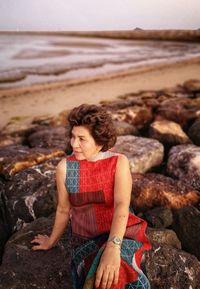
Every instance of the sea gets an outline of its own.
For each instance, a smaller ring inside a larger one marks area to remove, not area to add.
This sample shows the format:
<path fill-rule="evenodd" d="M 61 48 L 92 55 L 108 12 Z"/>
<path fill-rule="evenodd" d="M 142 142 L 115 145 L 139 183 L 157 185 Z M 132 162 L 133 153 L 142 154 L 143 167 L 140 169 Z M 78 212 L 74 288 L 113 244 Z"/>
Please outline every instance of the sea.
<path fill-rule="evenodd" d="M 10 88 L 31 86 L 29 85 L 63 81 L 64 80 L 79 80 L 83 78 L 100 77 L 108 74 L 121 72 L 130 69 L 136 70 L 156 65 L 173 63 L 184 60 L 190 60 L 200 56 L 200 47 L 199 43 L 168 41 L 113 39 L 103 38 L 54 35 L 20 34 L 4 34 L 0 35 L 0 90 Z"/>

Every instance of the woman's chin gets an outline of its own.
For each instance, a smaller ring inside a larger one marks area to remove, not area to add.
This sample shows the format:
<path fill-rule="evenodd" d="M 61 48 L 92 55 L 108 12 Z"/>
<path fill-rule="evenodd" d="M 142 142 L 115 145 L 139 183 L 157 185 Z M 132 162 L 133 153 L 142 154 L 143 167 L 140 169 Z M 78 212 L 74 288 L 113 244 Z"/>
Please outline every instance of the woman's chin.
<path fill-rule="evenodd" d="M 74 152 L 74 154 L 77 160 L 84 160 L 85 158 L 83 154 L 81 153 Z"/>

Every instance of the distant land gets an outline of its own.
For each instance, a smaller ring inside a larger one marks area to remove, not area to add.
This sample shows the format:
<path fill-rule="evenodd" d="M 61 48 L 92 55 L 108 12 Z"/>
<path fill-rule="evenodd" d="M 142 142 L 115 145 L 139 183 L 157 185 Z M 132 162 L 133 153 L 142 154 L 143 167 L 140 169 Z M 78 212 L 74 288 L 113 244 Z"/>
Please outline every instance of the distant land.
<path fill-rule="evenodd" d="M 179 41 L 183 41 L 200 42 L 200 28 L 195 30 L 180 30 L 176 29 L 172 30 L 144 30 L 141 28 L 137 27 L 132 30 L 105 31 L 0 31 L 0 35 L 7 34 L 35 34 L 44 35 L 42 34 L 49 35 L 64 35 L 73 36 L 94 37 L 113 38 L 120 39 L 126 39 L 149 40 L 158 40 Z"/>

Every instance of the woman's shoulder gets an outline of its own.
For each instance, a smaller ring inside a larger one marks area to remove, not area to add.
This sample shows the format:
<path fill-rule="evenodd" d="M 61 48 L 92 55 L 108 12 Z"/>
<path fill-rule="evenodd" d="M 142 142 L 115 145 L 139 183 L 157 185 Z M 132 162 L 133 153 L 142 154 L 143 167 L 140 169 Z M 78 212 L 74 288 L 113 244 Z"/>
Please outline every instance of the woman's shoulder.
<path fill-rule="evenodd" d="M 60 171 L 65 172 L 66 170 L 66 157 L 64 158 L 62 158 L 59 162 L 56 167 L 56 171 L 62 172 Z"/>
<path fill-rule="evenodd" d="M 108 151 L 110 155 L 110 156 L 114 156 L 118 158 L 118 159 L 123 161 L 127 161 L 128 159 L 126 155 L 120 152 L 114 150 L 110 150 Z"/>

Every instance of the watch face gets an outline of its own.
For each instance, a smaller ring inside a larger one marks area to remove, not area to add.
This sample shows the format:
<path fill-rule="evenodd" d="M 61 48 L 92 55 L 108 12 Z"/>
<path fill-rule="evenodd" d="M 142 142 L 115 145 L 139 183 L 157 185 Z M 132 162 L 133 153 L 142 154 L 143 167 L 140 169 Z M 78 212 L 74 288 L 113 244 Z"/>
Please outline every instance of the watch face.
<path fill-rule="evenodd" d="M 118 237 L 114 237 L 113 240 L 114 243 L 118 245 L 121 245 L 122 242 L 120 238 Z"/>

